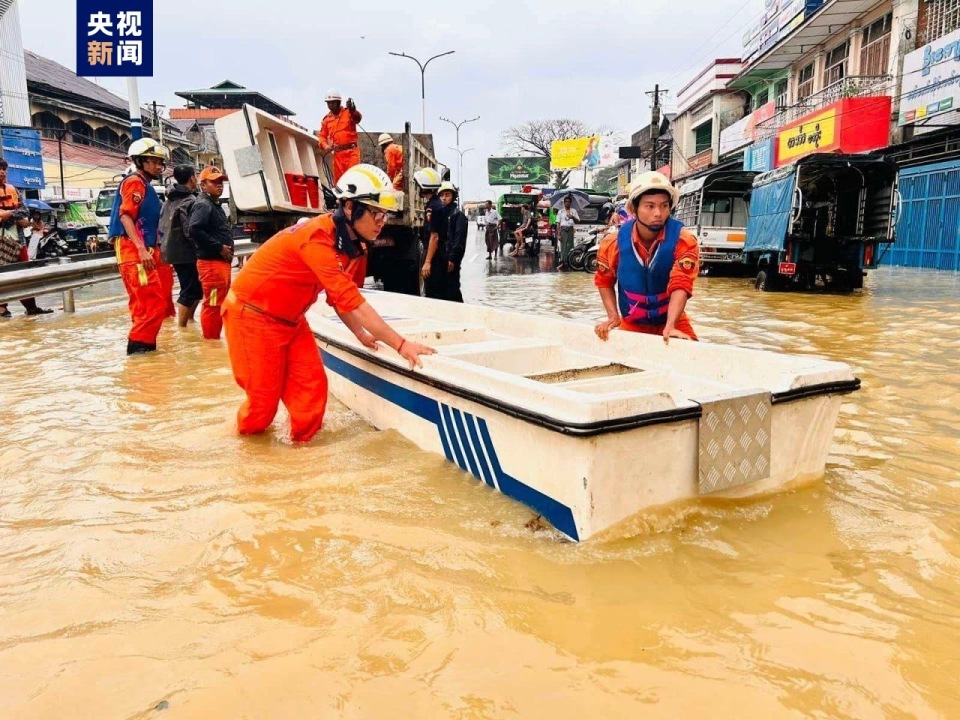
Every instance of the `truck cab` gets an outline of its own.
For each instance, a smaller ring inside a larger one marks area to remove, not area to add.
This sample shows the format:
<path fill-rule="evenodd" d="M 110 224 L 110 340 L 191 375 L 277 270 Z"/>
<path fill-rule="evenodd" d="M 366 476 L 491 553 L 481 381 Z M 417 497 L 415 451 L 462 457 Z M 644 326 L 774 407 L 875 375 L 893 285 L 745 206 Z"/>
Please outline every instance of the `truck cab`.
<path fill-rule="evenodd" d="M 702 273 L 707 274 L 715 269 L 743 270 L 743 253 L 749 209 L 749 198 L 756 172 L 737 170 L 722 170 L 709 173 L 678 186 L 679 198 L 675 216 L 696 235 L 699 241 Z"/>

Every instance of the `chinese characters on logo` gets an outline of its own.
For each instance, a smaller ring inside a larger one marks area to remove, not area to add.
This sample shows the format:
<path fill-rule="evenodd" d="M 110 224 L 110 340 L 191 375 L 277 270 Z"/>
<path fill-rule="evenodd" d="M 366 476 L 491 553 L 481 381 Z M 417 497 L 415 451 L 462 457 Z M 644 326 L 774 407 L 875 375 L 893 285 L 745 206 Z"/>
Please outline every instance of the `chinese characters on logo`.
<path fill-rule="evenodd" d="M 140 11 L 121 12 L 116 13 L 116 21 L 108 14 L 103 12 L 91 13 L 87 27 L 87 61 L 90 66 L 118 67 L 125 65 L 141 66 L 143 62 L 142 19 Z"/>

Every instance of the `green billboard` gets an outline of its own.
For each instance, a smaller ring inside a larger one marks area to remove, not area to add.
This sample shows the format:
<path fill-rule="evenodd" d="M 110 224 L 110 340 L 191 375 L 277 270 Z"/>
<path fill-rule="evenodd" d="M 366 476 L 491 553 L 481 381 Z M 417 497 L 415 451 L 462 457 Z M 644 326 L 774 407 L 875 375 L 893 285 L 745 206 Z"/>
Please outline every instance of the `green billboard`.
<path fill-rule="evenodd" d="M 550 158 L 541 156 L 531 156 L 527 157 L 518 157 L 488 158 L 488 181 L 491 186 L 504 185 L 547 184 L 550 178 Z"/>

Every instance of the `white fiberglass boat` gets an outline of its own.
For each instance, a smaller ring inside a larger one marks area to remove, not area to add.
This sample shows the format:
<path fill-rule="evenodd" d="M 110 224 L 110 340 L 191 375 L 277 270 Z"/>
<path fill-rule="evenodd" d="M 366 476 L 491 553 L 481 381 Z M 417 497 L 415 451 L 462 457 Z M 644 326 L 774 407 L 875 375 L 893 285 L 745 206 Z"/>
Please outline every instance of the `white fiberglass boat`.
<path fill-rule="evenodd" d="M 847 365 L 816 358 L 745 349 L 709 343 L 674 340 L 667 346 L 660 337 L 613 330 L 607 343 L 596 338 L 591 325 L 370 290 L 363 295 L 406 338 L 436 347 L 439 354 L 423 358 L 425 368 L 413 372 L 399 355 L 385 346 L 375 353 L 364 348 L 324 302 L 318 302 L 306 316 L 317 338 L 333 395 L 379 429 L 394 429 L 425 450 L 439 453 L 487 485 L 535 510 L 571 540 L 582 541 L 643 510 L 703 495 L 746 496 L 822 476 L 842 397 L 860 386 Z"/>

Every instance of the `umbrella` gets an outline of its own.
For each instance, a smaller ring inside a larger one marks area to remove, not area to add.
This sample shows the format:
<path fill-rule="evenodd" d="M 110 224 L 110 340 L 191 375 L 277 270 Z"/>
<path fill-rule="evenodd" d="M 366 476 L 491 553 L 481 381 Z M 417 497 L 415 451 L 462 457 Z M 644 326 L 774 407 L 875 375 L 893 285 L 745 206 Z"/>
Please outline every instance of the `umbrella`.
<path fill-rule="evenodd" d="M 24 206 L 29 209 L 44 212 L 48 212 L 54 209 L 46 203 L 39 200 L 29 199 L 24 199 Z"/>
<path fill-rule="evenodd" d="M 579 213 L 590 204 L 589 196 L 581 190 L 560 190 L 552 195 L 550 199 L 551 208 L 560 209 L 565 198 L 571 197 L 571 206 Z"/>

